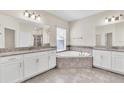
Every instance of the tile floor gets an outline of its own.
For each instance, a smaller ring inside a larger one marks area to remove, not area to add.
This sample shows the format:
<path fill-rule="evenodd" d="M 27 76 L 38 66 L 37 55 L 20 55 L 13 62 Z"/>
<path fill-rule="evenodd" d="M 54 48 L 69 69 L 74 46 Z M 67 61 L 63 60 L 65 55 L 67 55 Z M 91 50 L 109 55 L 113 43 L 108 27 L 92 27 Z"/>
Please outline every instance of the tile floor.
<path fill-rule="evenodd" d="M 124 83 L 124 76 L 122 75 L 117 74 L 113 73 L 103 70 L 94 68 L 90 69 L 60 69 L 54 68 L 56 69 L 53 69 L 49 71 L 44 73 L 32 78 L 32 79 L 26 81 L 23 83 Z"/>

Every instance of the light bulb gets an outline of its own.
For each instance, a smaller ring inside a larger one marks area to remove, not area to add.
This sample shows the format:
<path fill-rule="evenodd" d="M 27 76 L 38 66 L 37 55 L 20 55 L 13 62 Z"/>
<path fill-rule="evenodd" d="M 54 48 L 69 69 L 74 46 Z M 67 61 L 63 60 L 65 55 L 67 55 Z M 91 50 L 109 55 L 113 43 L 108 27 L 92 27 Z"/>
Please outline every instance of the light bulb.
<path fill-rule="evenodd" d="M 36 20 L 40 21 L 41 19 L 39 14 L 36 18 Z"/>
<path fill-rule="evenodd" d="M 35 19 L 35 14 L 33 12 L 31 15 L 32 20 L 33 19 Z"/>
<path fill-rule="evenodd" d="M 108 22 L 108 18 L 106 16 L 105 21 L 106 22 Z"/>
<path fill-rule="evenodd" d="M 28 11 L 25 11 L 24 14 L 24 16 L 29 17 L 29 15 Z"/>
<path fill-rule="evenodd" d="M 113 16 L 111 20 L 112 20 L 113 23 L 115 21 L 115 17 Z"/>
<path fill-rule="evenodd" d="M 119 16 L 119 20 L 123 19 L 123 14 L 120 14 Z"/>

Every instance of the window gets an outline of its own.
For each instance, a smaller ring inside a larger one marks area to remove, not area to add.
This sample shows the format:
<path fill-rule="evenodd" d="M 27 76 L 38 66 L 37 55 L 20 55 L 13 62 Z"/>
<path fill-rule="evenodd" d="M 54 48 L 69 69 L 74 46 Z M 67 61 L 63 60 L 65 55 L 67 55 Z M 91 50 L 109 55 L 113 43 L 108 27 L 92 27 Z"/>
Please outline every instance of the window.
<path fill-rule="evenodd" d="M 66 50 L 66 29 L 57 27 L 57 51 L 62 51 Z"/>

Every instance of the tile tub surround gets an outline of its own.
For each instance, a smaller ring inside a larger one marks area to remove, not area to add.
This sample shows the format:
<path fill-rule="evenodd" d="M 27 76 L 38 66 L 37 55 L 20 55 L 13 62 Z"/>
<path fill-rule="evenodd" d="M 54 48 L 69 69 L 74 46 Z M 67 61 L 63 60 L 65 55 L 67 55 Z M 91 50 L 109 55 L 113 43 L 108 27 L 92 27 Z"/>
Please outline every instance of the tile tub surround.
<path fill-rule="evenodd" d="M 66 58 L 62 57 L 61 59 L 61 57 L 57 57 L 57 67 L 60 68 L 92 68 L 93 59 L 92 56 L 92 47 L 86 46 L 66 46 L 69 48 L 66 48 L 72 51 L 77 51 L 81 52 L 81 51 L 89 53 L 91 56 L 89 57 L 72 57 Z"/>
<path fill-rule="evenodd" d="M 94 68 L 90 69 L 60 69 L 56 68 L 52 70 L 50 70 L 44 73 L 30 79 L 24 82 L 25 83 L 124 83 L 124 76 L 117 74 L 113 73 L 103 70 Z"/>
<path fill-rule="evenodd" d="M 57 68 L 92 68 L 93 58 L 91 57 L 57 57 L 56 61 L 57 63 Z"/>

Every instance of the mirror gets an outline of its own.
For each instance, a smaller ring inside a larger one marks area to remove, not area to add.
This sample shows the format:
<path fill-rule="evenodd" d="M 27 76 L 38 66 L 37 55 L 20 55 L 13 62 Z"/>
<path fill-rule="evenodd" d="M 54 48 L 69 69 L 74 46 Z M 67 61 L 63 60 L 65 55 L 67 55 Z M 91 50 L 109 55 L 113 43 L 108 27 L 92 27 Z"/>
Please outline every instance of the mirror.
<path fill-rule="evenodd" d="M 122 23 L 109 24 L 111 25 L 97 26 L 96 29 L 96 46 L 100 46 L 111 47 L 116 46 L 123 47 L 124 45 L 124 22 L 120 22 Z"/>
<path fill-rule="evenodd" d="M 52 28 L 48 25 L 35 25 L 34 23 L 30 23 L 29 21 L 29 23 L 22 21 L 17 23 L 16 24 L 16 25 L 12 23 L 12 25 L 10 24 L 5 25 L 7 24 L 5 24 L 0 27 L 0 48 L 7 48 L 11 49 L 12 48 L 27 47 L 42 46 L 50 46 L 50 39 L 52 36 L 52 35 L 50 36 L 51 32 L 53 33 L 56 31 L 50 31 L 51 29 Z M 35 37 L 34 39 L 34 34 L 38 34 L 38 37 L 36 41 L 36 39 Z M 39 35 L 40 33 L 40 37 Z M 37 41 L 37 45 L 36 43 Z M 36 31 L 37 30 L 39 31 Z M 55 40 L 54 41 L 55 43 Z"/>

